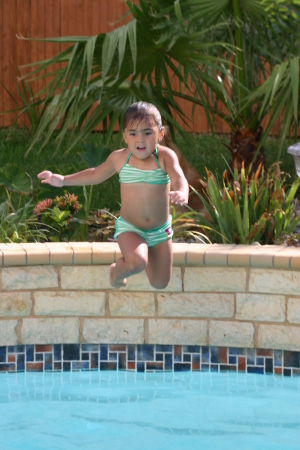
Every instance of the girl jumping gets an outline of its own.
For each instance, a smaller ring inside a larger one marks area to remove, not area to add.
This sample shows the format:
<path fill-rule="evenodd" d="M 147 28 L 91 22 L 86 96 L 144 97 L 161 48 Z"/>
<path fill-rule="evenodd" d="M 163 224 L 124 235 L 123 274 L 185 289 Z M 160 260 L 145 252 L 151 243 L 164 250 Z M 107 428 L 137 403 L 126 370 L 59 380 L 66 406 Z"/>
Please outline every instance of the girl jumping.
<path fill-rule="evenodd" d="M 58 187 L 76 185 L 92 185 L 102 183 L 118 171 L 121 191 L 121 207 L 120 216 L 116 221 L 116 232 L 114 236 L 117 240 L 123 257 L 110 266 L 110 282 L 113 287 L 122 287 L 126 285 L 128 277 L 145 269 L 150 283 L 155 289 L 164 289 L 169 283 L 172 270 L 172 219 L 169 213 L 169 199 L 173 204 L 186 205 L 188 201 L 189 188 L 175 153 L 170 149 L 159 144 L 165 134 L 160 113 L 154 105 L 142 101 L 131 105 L 125 113 L 123 123 L 123 136 L 127 147 L 112 152 L 104 163 L 97 167 L 88 169 L 71 175 L 59 175 L 46 170 L 37 175 L 45 183 Z"/>

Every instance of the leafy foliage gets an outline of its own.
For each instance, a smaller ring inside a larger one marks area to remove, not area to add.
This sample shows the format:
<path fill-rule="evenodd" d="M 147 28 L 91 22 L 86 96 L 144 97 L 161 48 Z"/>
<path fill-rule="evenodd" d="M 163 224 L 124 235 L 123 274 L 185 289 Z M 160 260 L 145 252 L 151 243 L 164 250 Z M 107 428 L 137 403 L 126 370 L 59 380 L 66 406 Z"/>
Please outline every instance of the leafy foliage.
<path fill-rule="evenodd" d="M 259 145 L 256 149 L 258 153 L 270 130 L 280 116 L 284 117 L 278 154 L 279 159 L 283 142 L 292 125 L 296 128 L 299 118 L 299 26 L 300 0 L 209 0 L 140 0 L 138 6 L 127 0 L 127 5 L 132 16 L 131 22 L 108 33 L 90 37 L 74 37 L 46 39 L 45 41 L 72 45 L 50 60 L 40 61 L 38 68 L 26 75 L 26 80 L 50 77 L 50 81 L 42 91 L 37 94 L 36 99 L 44 98 L 44 112 L 33 139 L 31 147 L 42 138 L 44 146 L 59 125 L 57 141 L 59 147 L 71 127 L 70 148 L 90 133 L 101 122 L 108 142 L 117 123 L 122 130 L 122 114 L 132 102 L 139 100 L 148 101 L 158 106 L 172 132 L 175 126 L 182 133 L 181 128 L 173 118 L 173 111 L 188 124 L 187 118 L 178 103 L 179 99 L 189 100 L 193 105 L 203 106 L 212 130 L 216 114 L 230 126 L 233 132 L 242 127 L 253 130 L 255 135 L 263 120 L 267 121 L 265 131 L 258 135 Z M 60 63 L 62 68 L 44 74 L 44 70 L 56 63 Z"/>
<path fill-rule="evenodd" d="M 34 209 L 34 213 L 38 219 L 41 229 L 45 229 L 48 231 L 47 240 L 58 242 L 66 241 L 67 242 L 74 240 L 81 240 L 75 237 L 79 234 L 80 222 L 75 219 L 81 209 L 81 206 L 76 195 L 68 193 L 62 196 L 57 196 L 54 201 L 50 198 L 41 201 Z M 44 224 L 47 227 L 43 227 Z"/>
<path fill-rule="evenodd" d="M 257 241 L 261 244 L 273 244 L 283 235 L 292 233 L 300 222 L 300 215 L 297 216 L 294 198 L 300 183 L 299 177 L 288 190 L 286 182 L 286 177 L 281 174 L 279 164 L 275 163 L 265 174 L 264 169 L 260 168 L 253 177 L 247 177 L 243 169 L 239 178 L 236 170 L 234 174 L 234 180 L 230 181 L 225 170 L 221 187 L 212 174 L 208 172 L 208 179 L 207 198 L 201 197 L 208 211 L 209 220 L 198 214 L 196 221 L 199 225 L 207 226 L 207 234 L 212 242 L 217 242 L 243 244 L 250 244 Z"/>

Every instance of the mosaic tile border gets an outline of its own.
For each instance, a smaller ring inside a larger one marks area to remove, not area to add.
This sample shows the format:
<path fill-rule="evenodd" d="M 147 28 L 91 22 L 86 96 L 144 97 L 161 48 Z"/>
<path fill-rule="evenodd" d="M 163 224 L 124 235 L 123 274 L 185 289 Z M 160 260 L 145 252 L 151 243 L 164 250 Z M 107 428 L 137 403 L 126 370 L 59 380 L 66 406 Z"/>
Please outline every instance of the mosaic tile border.
<path fill-rule="evenodd" d="M 296 351 L 256 349 L 225 347 L 213 347 L 194 345 L 110 344 L 54 344 L 52 345 L 32 345 L 0 346 L 0 372 L 33 371 L 69 371 L 92 370 L 127 370 L 140 372 L 159 371 L 211 371 L 215 372 L 230 371 L 237 371 L 246 373 L 269 374 L 292 376 L 300 376 L 300 352 Z"/>

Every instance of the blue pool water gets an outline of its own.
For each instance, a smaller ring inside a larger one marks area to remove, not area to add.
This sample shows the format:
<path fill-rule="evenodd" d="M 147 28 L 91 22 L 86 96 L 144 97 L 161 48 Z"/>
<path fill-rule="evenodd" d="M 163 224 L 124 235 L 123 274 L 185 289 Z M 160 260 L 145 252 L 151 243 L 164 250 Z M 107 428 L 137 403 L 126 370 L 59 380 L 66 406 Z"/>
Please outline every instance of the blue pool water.
<path fill-rule="evenodd" d="M 220 449 L 259 450 L 273 449 L 287 450 L 300 448 L 300 378 L 279 377 L 233 373 L 188 372 L 145 373 L 98 371 L 94 372 L 28 373 L 0 374 L 0 450 L 47 449 L 161 450 L 169 449 L 178 450 Z"/>

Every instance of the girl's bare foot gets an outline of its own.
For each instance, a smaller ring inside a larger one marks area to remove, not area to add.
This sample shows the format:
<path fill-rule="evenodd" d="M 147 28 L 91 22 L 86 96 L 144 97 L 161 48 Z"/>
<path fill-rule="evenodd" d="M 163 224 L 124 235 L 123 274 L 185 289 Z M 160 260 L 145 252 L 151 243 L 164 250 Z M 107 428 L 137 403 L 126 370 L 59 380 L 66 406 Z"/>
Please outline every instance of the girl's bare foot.
<path fill-rule="evenodd" d="M 109 279 L 111 285 L 116 288 L 120 288 L 126 286 L 127 284 L 127 280 L 126 278 L 122 279 L 115 279 L 113 275 L 114 274 L 114 270 L 116 265 L 116 263 L 112 263 L 114 264 L 111 264 L 110 269 L 109 267 L 110 280 Z"/>

